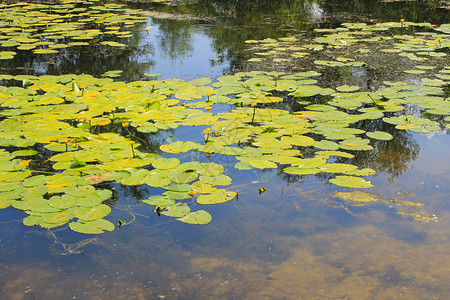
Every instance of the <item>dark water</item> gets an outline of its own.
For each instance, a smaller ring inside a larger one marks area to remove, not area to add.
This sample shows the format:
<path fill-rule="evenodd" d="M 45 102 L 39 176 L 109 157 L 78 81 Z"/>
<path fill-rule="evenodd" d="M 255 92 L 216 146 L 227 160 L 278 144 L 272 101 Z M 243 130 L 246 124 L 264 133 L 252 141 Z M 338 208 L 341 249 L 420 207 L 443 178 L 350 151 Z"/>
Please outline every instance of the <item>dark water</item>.
<path fill-rule="evenodd" d="M 39 228 L 22 226 L 21 219 L 26 215 L 10 207 L 0 211 L 0 299 L 446 299 L 450 291 L 449 186 L 450 137 L 445 132 L 425 135 L 395 130 L 387 124 L 378 124 L 377 130 L 389 131 L 395 138 L 388 143 L 377 143 L 376 151 L 356 156 L 354 163 L 376 169 L 378 174 L 370 178 L 375 186 L 370 191 L 385 199 L 403 199 L 424 204 L 421 213 L 438 215 L 438 222 L 424 223 L 397 213 L 403 210 L 393 202 L 356 206 L 335 199 L 330 194 L 342 188 L 327 184 L 324 178 L 314 176 L 298 177 L 283 175 L 276 171 L 228 171 L 233 180 L 232 190 L 239 190 L 239 199 L 227 203 L 207 206 L 214 220 L 206 226 L 192 226 L 155 214 L 150 206 L 140 202 L 149 191 L 130 187 L 120 189 L 119 198 L 107 219 L 112 221 L 137 219 L 130 224 L 99 236 L 79 235 L 67 229 L 49 231 Z M 448 9 L 434 1 L 383 2 L 373 1 L 201 1 L 196 3 L 174 5 L 133 3 L 129 5 L 158 12 L 144 26 L 153 26 L 148 35 L 141 26 L 136 26 L 134 34 L 127 42 L 132 46 L 124 50 L 110 52 L 94 47 L 61 51 L 58 60 L 49 62 L 47 58 L 22 53 L 13 61 L 1 62 L 0 71 L 5 74 L 48 74 L 85 73 L 97 76 L 111 70 L 124 69 L 121 80 L 130 81 L 142 78 L 145 72 L 163 73 L 162 78 L 175 77 L 188 80 L 203 77 L 215 77 L 253 68 L 248 64 L 245 40 L 284 36 L 300 32 L 307 35 L 312 28 L 336 27 L 343 22 L 368 22 L 397 21 L 401 18 L 418 22 L 426 21 L 437 24 L 449 22 Z M 330 74 L 323 81 L 335 86 L 344 79 L 349 84 L 369 79 L 370 74 Z M 266 193 L 257 193 L 260 186 L 266 187 Z M 174 135 L 190 134 L 179 130 Z M 185 17 L 172 17 L 182 13 Z"/>

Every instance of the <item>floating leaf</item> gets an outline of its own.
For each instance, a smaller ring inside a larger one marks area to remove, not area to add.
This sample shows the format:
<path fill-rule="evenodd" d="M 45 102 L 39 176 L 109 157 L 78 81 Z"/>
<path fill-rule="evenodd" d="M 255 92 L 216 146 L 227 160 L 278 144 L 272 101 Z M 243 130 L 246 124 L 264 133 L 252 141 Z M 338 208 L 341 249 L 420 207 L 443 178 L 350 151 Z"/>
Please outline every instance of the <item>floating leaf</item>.
<path fill-rule="evenodd" d="M 375 132 L 367 132 L 366 135 L 371 138 L 381 140 L 390 140 L 394 137 L 390 134 L 385 132 L 377 131 L 373 131 Z"/>
<path fill-rule="evenodd" d="M 300 160 L 300 162 L 294 164 L 295 167 L 303 169 L 310 169 L 324 166 L 326 164 L 326 160 L 322 158 L 308 158 Z"/>
<path fill-rule="evenodd" d="M 148 204 L 151 205 L 163 207 L 170 206 L 175 204 L 175 200 L 168 198 L 170 197 L 158 195 L 156 196 L 152 196 L 145 200 L 143 200 L 143 202 Z"/>
<path fill-rule="evenodd" d="M 166 145 L 161 145 L 160 148 L 163 151 L 170 153 L 182 153 L 187 152 L 195 148 L 197 144 L 193 142 L 190 141 L 186 142 L 179 141 Z"/>
<path fill-rule="evenodd" d="M 33 53 L 38 54 L 54 54 L 59 52 L 58 50 L 48 49 L 37 49 L 33 50 Z"/>
<path fill-rule="evenodd" d="M 321 149 L 328 150 L 335 150 L 339 149 L 339 145 L 336 143 L 331 141 L 325 140 L 320 140 L 322 141 L 317 141 L 314 143 L 314 147 Z"/>
<path fill-rule="evenodd" d="M 197 203 L 202 204 L 216 204 L 226 202 L 231 200 L 236 197 L 236 192 L 231 192 L 224 189 L 219 189 L 214 191 L 210 194 L 203 195 L 199 195 L 197 198 Z"/>
<path fill-rule="evenodd" d="M 191 212 L 181 218 L 176 219 L 184 223 L 193 224 L 199 224 L 199 225 L 203 224 L 207 224 L 211 222 L 212 218 L 212 216 L 207 212 L 203 210 L 200 210 L 195 212 Z"/>
<path fill-rule="evenodd" d="M 373 187 L 373 186 L 370 181 L 366 181 L 366 180 L 360 177 L 348 176 L 343 176 L 336 176 L 336 178 L 335 179 L 331 179 L 330 182 L 336 185 L 344 187 L 355 188 L 368 188 Z"/>
<path fill-rule="evenodd" d="M 23 182 L 23 186 L 26 187 L 31 187 L 38 186 L 42 185 L 46 183 L 46 177 L 43 175 L 36 175 L 38 176 L 34 176 L 27 179 Z"/>
<path fill-rule="evenodd" d="M 174 158 L 167 159 L 162 157 L 159 157 L 152 162 L 153 167 L 154 167 L 157 169 L 172 169 L 176 167 L 180 164 L 180 161 L 178 159 Z"/>
<path fill-rule="evenodd" d="M 197 173 L 193 172 L 182 172 L 169 176 L 168 178 L 174 182 L 179 183 L 188 183 L 193 181 L 197 179 L 198 175 Z"/>
<path fill-rule="evenodd" d="M 170 206 L 165 207 L 165 208 L 162 212 L 161 210 L 161 214 L 166 216 L 179 218 L 184 216 L 190 212 L 190 209 L 188 205 L 183 203 L 184 204 L 177 204 Z"/>
<path fill-rule="evenodd" d="M 204 194 L 205 193 L 210 193 L 216 190 L 218 188 L 213 187 L 211 184 L 207 184 L 201 181 L 198 181 L 192 184 L 191 185 L 191 189 L 196 192 Z"/>
<path fill-rule="evenodd" d="M 23 224 L 27 226 L 34 226 L 42 224 L 44 222 L 41 216 L 39 215 L 31 215 L 23 219 Z"/>
<path fill-rule="evenodd" d="M 81 208 L 77 209 L 75 213 L 75 217 L 83 221 L 91 221 L 95 220 L 100 219 L 106 216 L 111 212 L 111 208 L 108 206 L 104 204 L 100 204 L 100 205 L 93 207 Z"/>
<path fill-rule="evenodd" d="M 252 166 L 252 167 L 260 169 L 272 168 L 276 168 L 278 167 L 277 164 L 268 160 L 260 159 L 254 159 L 247 162 Z"/>
<path fill-rule="evenodd" d="M 155 77 L 155 78 L 163 75 L 164 74 L 156 73 L 145 73 L 142 75 L 149 77 Z"/>
<path fill-rule="evenodd" d="M 115 227 L 113 223 L 104 219 L 99 219 L 89 222 L 81 222 L 81 221 L 69 223 L 69 227 L 74 231 L 81 233 L 90 234 L 99 234 L 104 232 L 105 231 L 113 231 Z"/>
<path fill-rule="evenodd" d="M 213 176 L 209 176 L 203 175 L 198 179 L 204 183 L 214 185 L 218 185 L 223 186 L 230 185 L 232 180 L 229 176 L 222 174 L 221 175 Z"/>

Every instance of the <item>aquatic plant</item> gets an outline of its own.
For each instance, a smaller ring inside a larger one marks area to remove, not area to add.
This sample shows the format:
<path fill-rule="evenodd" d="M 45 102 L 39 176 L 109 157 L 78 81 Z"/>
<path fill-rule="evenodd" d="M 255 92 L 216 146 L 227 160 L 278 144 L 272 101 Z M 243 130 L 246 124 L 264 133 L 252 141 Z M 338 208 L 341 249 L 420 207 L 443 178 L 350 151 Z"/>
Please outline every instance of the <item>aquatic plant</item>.
<path fill-rule="evenodd" d="M 119 69 L 105 74 L 108 78 L 98 78 L 88 75 L 65 74 L 60 76 L 0 75 L 0 117 L 1 208 L 13 207 L 29 214 L 23 221 L 24 225 L 51 228 L 68 224 L 73 231 L 91 234 L 114 230 L 114 223 L 105 219 L 111 213 L 111 207 L 105 203 L 114 195 L 108 184 L 131 186 L 148 186 L 155 194 L 142 201 L 153 206 L 156 213 L 188 224 L 208 224 L 213 217 L 205 210 L 191 211 L 193 202 L 203 205 L 227 202 L 239 195 L 232 188 L 224 189 L 233 181 L 227 170 L 278 169 L 285 174 L 299 176 L 330 174 L 329 183 L 346 188 L 368 188 L 374 185 L 363 177 L 375 175 L 375 170 L 343 162 L 335 162 L 335 158 L 350 160 L 357 152 L 372 151 L 375 141 L 390 141 L 393 135 L 378 130 L 367 131 L 354 127 L 359 122 L 379 119 L 399 129 L 421 133 L 448 130 L 450 110 L 444 88 L 448 84 L 450 68 L 444 60 L 447 55 L 449 26 L 432 27 L 426 23 L 408 23 L 408 27 L 417 27 L 426 31 L 427 35 L 383 35 L 387 31 L 402 28 L 404 21 L 374 24 L 347 23 L 336 29 L 318 29 L 313 40 L 305 41 L 292 37 L 246 41 L 252 48 L 252 55 L 264 56 L 249 58 L 249 64 L 260 64 L 262 70 L 266 62 L 281 67 L 293 60 L 311 59 L 313 70 L 286 73 L 272 70 L 243 72 L 219 77 L 216 81 L 206 78 L 184 81 L 176 78 L 157 80 L 161 74 L 151 73 L 142 74 L 152 79 L 132 82 L 113 81 L 121 73 Z M 110 12 L 122 6 L 115 4 L 87 7 L 109 13 L 89 17 L 69 1 L 66 7 L 53 7 L 54 16 L 46 13 L 47 6 L 32 4 L 2 5 L 9 14 L 1 24 L 1 47 L 56 55 L 58 48 L 91 45 L 87 42 L 101 35 L 125 37 L 132 33 L 119 31 L 147 19 L 141 11 L 127 10 L 127 14 Z M 404 72 L 421 80 L 419 85 L 385 80 L 379 89 L 371 90 L 355 85 L 320 86 L 322 68 L 363 69 L 370 67 L 370 49 L 359 49 L 358 59 L 343 57 L 339 53 L 323 59 L 314 59 L 316 52 L 326 49 L 330 52 L 361 46 L 367 42 L 378 47 L 380 55 L 391 55 L 422 64 Z M 156 148 L 150 146 L 153 138 L 181 127 L 203 127 L 204 138 L 174 135 Z M 201 162 L 194 158 L 199 152 L 209 157 L 228 157 L 227 163 Z M 410 115 L 403 113 L 409 104 L 421 108 L 421 115 Z M 0 59 L 14 59 L 15 52 L 1 50 Z M 104 29 L 82 29 L 82 24 L 104 24 Z M 67 13 L 70 9 L 76 21 L 60 22 Z M 127 46 L 114 41 L 101 41 L 102 46 Z M 12 27 L 15 18 L 24 18 L 21 27 Z M 226 104 L 227 109 L 214 113 L 212 107 Z M 314 103 L 314 97 L 326 99 L 323 103 Z M 66 44 L 59 42 L 59 36 L 69 39 Z M 56 41 L 41 44 L 39 38 Z M 288 100 L 294 102 L 296 109 L 287 106 Z"/>

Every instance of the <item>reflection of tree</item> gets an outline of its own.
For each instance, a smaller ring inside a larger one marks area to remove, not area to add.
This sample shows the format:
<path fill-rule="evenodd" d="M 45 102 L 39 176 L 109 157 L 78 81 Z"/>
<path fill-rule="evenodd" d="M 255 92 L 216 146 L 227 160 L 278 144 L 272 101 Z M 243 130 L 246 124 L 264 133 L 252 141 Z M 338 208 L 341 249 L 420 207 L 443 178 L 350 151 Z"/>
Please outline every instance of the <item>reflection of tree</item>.
<path fill-rule="evenodd" d="M 205 0 L 197 0 L 193 6 L 187 6 L 188 9 L 192 9 L 194 15 L 207 16 L 215 16 L 215 25 L 206 32 L 213 40 L 213 45 L 216 51 L 222 56 L 227 57 L 230 62 L 230 73 L 241 71 L 244 66 L 244 62 L 248 59 L 243 52 L 245 40 L 253 39 L 258 40 L 266 38 L 273 38 L 297 34 L 299 30 L 306 30 L 314 28 L 337 27 L 343 22 L 358 22 L 391 21 L 403 18 L 412 21 L 426 21 L 434 23 L 445 23 L 447 16 L 445 9 L 439 9 L 439 5 L 434 1 L 413 1 L 407 4 L 403 3 L 393 3 L 365 0 L 357 0 L 331 1 L 321 0 L 297 1 L 287 0 L 277 1 L 261 0 L 257 1 L 239 0 L 230 1 L 226 0 L 211 1 Z M 407 5 L 408 9 L 398 8 Z M 399 16 L 399 11 L 406 12 Z"/>
<path fill-rule="evenodd" d="M 170 59 L 174 59 L 189 55 L 193 50 L 192 41 L 193 29 L 189 21 L 177 21 L 165 19 L 158 19 L 153 21 L 155 24 L 159 24 L 160 35 L 158 37 L 160 46 L 161 46 L 163 54 L 167 55 Z"/>
<path fill-rule="evenodd" d="M 382 131 L 390 133 L 394 138 L 388 141 L 371 139 L 370 145 L 375 149 L 367 151 L 348 151 L 355 156 L 351 159 L 338 157 L 332 162 L 352 164 L 358 166 L 358 168 L 372 168 L 378 173 L 385 173 L 391 182 L 396 177 L 400 175 L 409 169 L 410 162 L 416 159 L 420 151 L 420 147 L 411 134 L 406 131 L 395 129 L 395 125 L 388 124 L 380 120 L 367 120 L 361 121 L 350 127 L 362 128 L 368 132 L 377 131 Z M 322 179 L 327 180 L 334 178 L 335 174 L 322 173 L 315 175 Z"/>
<path fill-rule="evenodd" d="M 352 18 L 352 21 L 360 21 L 362 16 L 377 18 L 380 21 L 397 21 L 401 18 L 417 22 L 424 22 L 424 21 L 441 24 L 447 22 L 448 13 L 445 9 L 440 7 L 439 1 L 430 0 L 408 1 L 398 1 L 390 0 L 382 1 L 360 0 L 335 0 L 333 1 L 323 1 L 323 7 L 325 14 L 330 15 L 341 12 L 345 12 L 348 18 Z"/>
<path fill-rule="evenodd" d="M 385 20 L 397 20 L 401 17 L 414 21 L 427 21 L 438 23 L 446 18 L 445 11 L 439 11 L 436 1 L 414 1 L 410 3 L 382 3 L 366 0 L 329 1 L 323 0 L 283 0 L 279 1 L 261 0 L 256 1 L 242 0 L 221 0 L 215 1 L 197 0 L 174 6 L 166 5 L 145 5 L 148 9 L 157 10 L 164 13 L 182 13 L 194 17 L 181 20 L 171 19 L 153 19 L 154 24 L 159 24 L 161 33 L 157 38 L 164 52 L 172 59 L 189 55 L 193 48 L 192 36 L 199 27 L 191 25 L 209 21 L 198 21 L 199 17 L 205 20 L 214 16 L 214 24 L 206 29 L 206 34 L 213 38 L 213 46 L 220 57 L 226 57 L 230 62 L 230 72 L 241 71 L 247 58 L 242 50 L 245 49 L 244 41 L 250 39 L 274 38 L 294 34 L 301 30 L 322 27 L 321 23 L 326 22 L 326 26 L 336 26 L 343 21 L 369 21 L 369 16 Z M 34 55 L 27 51 L 20 51 L 12 61 L 3 61 L 0 69 L 3 73 L 16 74 L 50 74 L 55 75 L 71 73 L 87 73 L 97 77 L 107 71 L 121 69 L 125 71 L 120 78 L 128 81 L 135 79 L 146 70 L 150 69 L 151 62 L 143 63 L 139 59 L 140 53 L 147 57 L 152 50 L 150 45 L 138 46 L 143 39 L 143 32 L 135 31 L 132 38 L 117 40 L 128 45 L 125 49 L 97 45 L 79 46 L 61 50 L 57 55 Z M 405 15 L 398 16 L 398 5 L 407 5 L 409 9 L 402 9 Z M 140 25 L 136 25 L 134 29 L 138 29 Z"/>
<path fill-rule="evenodd" d="M 207 12 L 213 10 L 215 14 L 220 14 L 223 18 L 218 18 L 216 23 L 220 26 L 214 26 L 209 29 L 208 33 L 213 39 L 213 46 L 217 52 L 228 58 L 230 62 L 230 73 L 241 71 L 243 67 L 243 63 L 249 58 L 243 51 L 246 47 L 243 41 L 252 39 L 257 40 L 280 37 L 294 34 L 299 29 L 307 29 L 312 27 L 311 22 L 315 13 L 314 5 L 317 1 L 215 1 L 214 7 L 204 8 Z M 199 0 L 199 7 L 207 6 L 210 1 Z"/>
<path fill-rule="evenodd" d="M 375 18 L 381 21 L 389 21 L 398 20 L 402 18 L 413 21 L 419 22 L 426 21 L 440 24 L 446 22 L 447 16 L 447 12 L 438 1 L 429 0 L 411 1 L 407 3 L 387 0 L 383 1 L 359 0 L 283 0 L 279 1 L 263 0 L 235 0 L 231 1 L 225 0 L 218 0 L 213 2 L 206 0 L 196 0 L 194 10 L 198 12 L 235 18 L 239 24 L 253 25 L 264 24 L 269 19 L 273 20 L 277 20 L 279 25 L 284 25 L 290 22 L 295 22 L 309 20 L 320 20 L 328 23 L 328 25 L 339 25 L 340 22 L 355 22 L 368 21 Z M 257 20 L 263 20 L 264 22 L 251 22 Z"/>
<path fill-rule="evenodd" d="M 99 77 L 105 72 L 113 70 L 123 70 L 122 79 L 128 81 L 137 80 L 142 73 L 152 65 L 152 62 L 142 63 L 134 57 L 141 52 L 149 52 L 153 50 L 147 46 L 143 50 L 137 46 L 140 39 L 141 32 L 137 31 L 134 36 L 125 40 L 121 39 L 117 41 L 128 45 L 125 47 L 114 47 L 98 44 L 100 40 L 95 41 L 93 45 L 75 46 L 59 50 L 59 53 L 53 54 L 34 54 L 29 50 L 25 51 L 21 50 L 16 51 L 17 55 L 12 60 L 1 63 L 0 71 L 13 75 L 22 74 L 37 75 L 88 74 Z"/>
<path fill-rule="evenodd" d="M 409 169 L 409 163 L 417 157 L 420 151 L 420 147 L 411 134 L 406 131 L 395 129 L 395 126 L 384 122 L 380 120 L 365 120 L 357 124 L 356 128 L 364 128 L 367 132 L 376 130 L 390 133 L 393 137 L 393 139 L 386 141 L 371 139 L 371 146 L 375 148 L 370 151 L 359 151 L 353 154 L 356 156 L 350 162 L 354 164 L 363 167 L 368 167 L 372 168 L 379 173 L 383 172 L 391 176 L 391 180 Z"/>

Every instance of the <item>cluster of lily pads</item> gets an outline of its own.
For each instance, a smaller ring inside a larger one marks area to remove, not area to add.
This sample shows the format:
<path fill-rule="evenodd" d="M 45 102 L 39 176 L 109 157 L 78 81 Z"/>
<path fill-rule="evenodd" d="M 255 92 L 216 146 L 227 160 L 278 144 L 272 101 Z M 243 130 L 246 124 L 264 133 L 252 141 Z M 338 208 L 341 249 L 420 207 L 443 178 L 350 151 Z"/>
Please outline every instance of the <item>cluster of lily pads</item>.
<path fill-rule="evenodd" d="M 443 57 L 447 54 L 436 50 L 442 50 L 450 46 L 449 36 L 450 32 L 450 24 L 444 24 L 437 26 L 427 23 L 398 22 L 369 24 L 363 23 L 343 23 L 339 28 L 329 28 L 315 29 L 316 36 L 312 38 L 298 37 L 294 36 L 276 39 L 268 38 L 261 40 L 249 40 L 245 41 L 248 45 L 253 45 L 252 50 L 253 57 L 247 60 L 251 62 L 261 62 L 269 60 L 281 64 L 298 59 L 307 58 L 318 51 L 333 49 L 334 52 L 353 46 L 362 45 L 366 46 L 357 49 L 353 54 L 358 56 L 373 55 L 374 51 L 386 53 L 396 53 L 400 56 L 409 58 L 414 61 L 425 61 L 432 57 Z M 352 58 L 335 56 L 333 60 L 316 59 L 314 64 L 332 67 L 365 66 L 365 61 L 356 61 Z M 369 45 L 381 45 L 380 49 L 375 49 L 367 47 Z M 411 34 L 411 28 L 422 29 Z M 398 34 L 390 32 L 396 29 Z"/>
<path fill-rule="evenodd" d="M 393 72 L 416 75 L 414 81 L 418 84 L 402 81 L 398 82 L 386 81 L 381 82 L 382 87 L 374 92 L 355 85 L 339 85 L 335 90 L 318 88 L 314 86 L 309 90 L 289 93 L 294 97 L 303 97 L 317 95 L 330 95 L 334 98 L 324 106 L 310 105 L 308 109 L 330 111 L 340 108 L 346 110 L 356 110 L 362 113 L 369 113 L 381 117 L 388 112 L 400 112 L 395 117 L 383 117 L 384 122 L 396 125 L 396 129 L 403 129 L 423 133 L 449 128 L 447 117 L 440 123 L 431 119 L 450 115 L 448 96 L 445 91 L 450 77 L 450 68 L 447 64 L 450 45 L 450 24 L 444 24 L 437 26 L 427 23 L 417 23 L 403 22 L 378 23 L 370 25 L 363 23 L 345 23 L 334 29 L 315 29 L 316 36 L 312 38 L 294 37 L 245 41 L 251 46 L 251 53 L 261 56 L 248 59 L 259 66 L 273 65 L 280 69 L 304 59 L 320 67 L 343 68 L 354 70 L 372 68 L 383 68 L 391 62 L 393 53 L 412 62 L 420 61 L 420 65 L 415 65 L 410 69 L 408 62 L 404 62 L 405 68 Z M 406 106 L 417 105 L 421 110 L 422 116 L 400 114 Z M 325 55 L 333 60 L 316 59 Z M 375 104 L 371 107 L 365 107 L 370 103 Z M 352 52 L 352 58 L 347 56 Z"/>
<path fill-rule="evenodd" d="M 22 51 L 31 50 L 36 54 L 56 54 L 61 49 L 77 46 L 100 44 L 115 47 L 122 47 L 127 44 L 117 42 L 117 38 L 124 40 L 132 36 L 131 28 L 140 23 L 145 23 L 148 19 L 144 11 L 126 8 L 124 4 L 114 4 L 92 5 L 94 2 L 84 1 L 64 0 L 59 4 L 45 4 L 21 2 L 8 4 L 4 3 L 0 4 L 0 48 L 4 48 L 0 52 L 0 60 L 13 59 L 18 50 Z"/>
<path fill-rule="evenodd" d="M 323 87 L 317 83 L 322 74 L 315 70 L 290 73 L 271 71 L 241 72 L 220 77 L 214 82 L 207 77 L 185 82 L 179 79 L 149 80 L 121 82 L 108 78 L 69 74 L 60 76 L 0 75 L 0 140 L 1 188 L 0 209 L 12 206 L 30 215 L 23 220 L 25 225 L 52 228 L 67 224 L 74 232 L 97 233 L 113 230 L 115 225 L 104 218 L 112 212 L 106 201 L 113 196 L 110 187 L 116 184 L 127 186 L 147 186 L 159 191 L 142 202 L 154 206 L 156 212 L 189 224 L 205 224 L 211 222 L 211 215 L 205 210 L 191 211 L 193 204 L 215 204 L 232 200 L 238 193 L 225 188 L 233 182 L 225 167 L 233 167 L 240 170 L 259 169 L 279 169 L 286 174 L 303 176 L 321 173 L 336 174 L 329 182 L 339 186 L 351 188 L 368 188 L 374 185 L 363 177 L 375 174 L 374 169 L 334 162 L 336 157 L 352 159 L 354 151 L 372 151 L 371 140 L 389 140 L 393 137 L 388 133 L 379 131 L 368 132 L 351 126 L 360 121 L 382 119 L 400 129 L 425 133 L 448 128 L 450 109 L 443 89 L 448 83 L 450 66 L 432 67 L 428 65 L 405 71 L 413 76 L 428 75 L 421 78 L 421 85 L 413 85 L 403 82 L 384 82 L 385 86 L 376 91 L 364 91 L 358 86 Z M 46 45 L 58 48 L 74 45 L 72 40 L 94 40 L 101 35 L 112 34 L 123 38 L 131 34 L 113 26 L 130 26 L 145 19 L 140 12 L 126 9 L 120 15 L 109 11 L 118 9 L 117 5 L 92 6 L 87 2 L 66 2 L 59 6 L 19 3 L 0 6 L 4 18 L 0 30 L 1 48 L 16 47 L 23 51 Z M 420 40 L 403 35 L 385 38 L 370 35 L 394 28 L 401 29 L 405 26 L 429 26 L 425 24 L 409 24 L 401 22 L 382 25 L 344 24 L 342 28 L 318 31 L 313 43 L 304 44 L 296 37 L 247 42 L 260 45 L 268 51 L 259 53 L 281 64 L 287 61 L 286 52 L 295 58 L 307 58 L 311 51 L 339 49 L 361 42 L 381 44 L 385 41 L 403 41 L 393 48 L 409 59 L 425 61 L 439 65 L 446 53 L 438 51 L 448 48 L 448 26 L 430 27 L 434 32 L 420 35 Z M 199 128 L 197 137 L 182 136 L 169 139 L 156 151 L 150 146 L 152 138 L 180 127 Z M 315 65 L 322 67 L 364 68 L 367 63 L 342 56 L 332 60 L 315 60 Z M 448 116 L 439 122 L 413 115 L 402 115 L 407 105 L 418 105 L 427 115 Z M 301 109 L 291 112 L 288 100 L 300 105 Z M 212 161 L 205 163 L 196 158 L 200 152 Z M 310 103 L 317 96 L 327 99 L 326 103 Z M 0 58 L 10 58 L 12 51 L 2 51 Z M 121 70 L 109 71 L 105 76 L 116 77 Z M 227 164 L 218 164 L 218 157 L 228 157 Z M 101 29 L 84 29 L 87 24 L 96 24 Z M 18 17 L 22 20 L 19 27 L 15 21 Z M 148 78 L 160 75 L 147 73 Z M 362 34 L 366 39 L 355 39 Z"/>
<path fill-rule="evenodd" d="M 266 107 L 284 100 L 268 91 L 289 91 L 294 94 L 311 87 L 319 73 L 312 71 L 283 76 L 264 72 L 250 72 L 221 77 L 214 84 L 208 77 L 186 82 L 176 79 L 144 81 L 125 83 L 106 78 L 100 79 L 88 75 L 34 76 L 0 76 L 5 85 L 0 88 L 1 115 L 4 119 L 0 123 L 0 144 L 5 148 L 2 152 L 2 208 L 10 206 L 23 210 L 31 216 L 24 219 L 24 224 L 52 228 L 68 223 L 72 230 L 87 233 L 97 233 L 115 228 L 112 223 L 104 219 L 112 210 L 102 202 L 111 197 L 111 190 L 101 188 L 101 183 L 114 182 L 124 185 L 146 185 L 165 190 L 159 195 L 152 196 L 143 202 L 155 206 L 158 213 L 174 217 L 185 223 L 204 224 L 211 220 L 210 214 L 203 210 L 191 212 L 188 202 L 194 200 L 199 204 L 221 203 L 233 199 L 237 193 L 215 187 L 231 185 L 231 178 L 223 173 L 226 169 L 220 164 L 195 161 L 181 162 L 178 158 L 140 151 L 139 143 L 146 143 L 137 133 L 156 134 L 162 130 L 174 129 L 180 126 L 207 126 L 200 141 L 179 140 L 161 145 L 160 150 L 169 154 L 176 154 L 197 151 L 209 156 L 217 154 L 236 157 L 236 169 L 262 169 L 282 167 L 285 173 L 299 175 L 316 174 L 322 172 L 340 174 L 330 182 L 345 187 L 360 188 L 371 187 L 372 183 L 360 177 L 375 174 L 373 169 L 358 169 L 355 165 L 329 162 L 330 156 L 353 157 L 351 153 L 337 150 L 371 150 L 369 139 L 356 136 L 366 132 L 348 126 L 358 120 L 383 117 L 380 113 L 366 112 L 359 114 L 351 114 L 335 109 L 330 105 L 310 105 L 308 110 L 290 113 L 286 110 Z M 229 112 L 212 113 L 213 106 L 224 103 L 233 105 Z M 387 140 L 391 138 L 390 134 L 379 132 L 368 132 L 367 137 Z M 314 157 L 303 158 L 302 147 L 316 147 Z M 44 159 L 51 167 L 52 171 L 40 171 L 39 167 Z M 308 133 L 323 135 L 324 139 L 314 140 Z M 15 84 L 22 81 L 22 87 Z"/>

